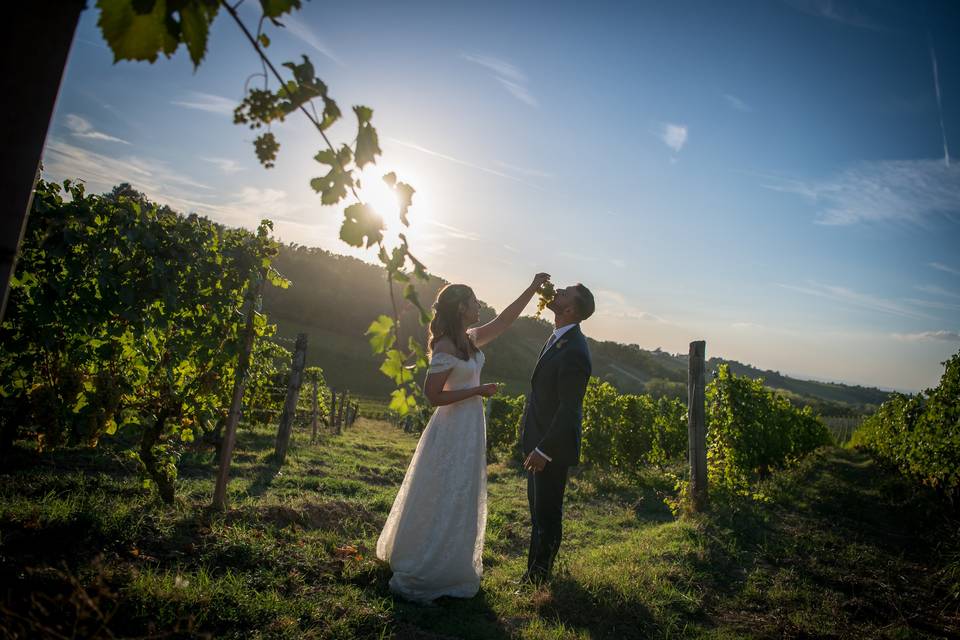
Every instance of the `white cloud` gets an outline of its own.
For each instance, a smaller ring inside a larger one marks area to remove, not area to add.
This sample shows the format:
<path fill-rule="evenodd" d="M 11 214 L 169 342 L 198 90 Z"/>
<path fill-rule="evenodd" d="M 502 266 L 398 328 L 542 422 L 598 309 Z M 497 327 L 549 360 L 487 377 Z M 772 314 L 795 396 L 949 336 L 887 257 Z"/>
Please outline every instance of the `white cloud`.
<path fill-rule="evenodd" d="M 305 22 L 291 14 L 283 17 L 282 21 L 288 31 L 293 35 L 340 66 L 344 63 L 333 52 L 316 34 Z"/>
<path fill-rule="evenodd" d="M 666 319 L 642 309 L 632 304 L 622 293 L 612 290 L 601 290 L 594 292 L 596 304 L 596 316 L 626 320 L 634 320 L 666 324 L 670 324 Z"/>
<path fill-rule="evenodd" d="M 819 211 L 818 223 L 828 225 L 850 225 L 862 222 L 905 222 L 923 226 L 932 218 L 943 216 L 955 221 L 960 214 L 960 166 L 944 166 L 942 161 L 934 159 L 864 162 L 844 170 L 832 178 L 817 182 L 807 182 L 791 179 L 774 178 L 774 184 L 764 184 L 764 188 L 801 195 L 814 203 Z"/>
<path fill-rule="evenodd" d="M 909 342 L 932 341 L 960 342 L 960 332 L 944 330 L 936 330 L 905 334 L 892 334 L 892 338 L 902 341 Z"/>
<path fill-rule="evenodd" d="M 395 144 L 419 151 L 426 154 L 445 160 L 452 163 L 468 167 L 503 178 L 517 182 L 541 191 L 544 189 L 518 177 L 487 167 L 479 165 L 451 156 L 432 150 L 416 144 L 392 138 L 385 137 L 380 139 Z"/>
<path fill-rule="evenodd" d="M 441 228 L 446 232 L 442 235 L 445 237 L 474 241 L 478 241 L 482 240 L 481 236 L 477 233 L 465 230 L 431 219 L 428 219 L 423 222 Z"/>
<path fill-rule="evenodd" d="M 215 165 L 226 175 L 231 175 L 244 170 L 244 167 L 242 166 L 235 160 L 227 158 L 211 157 L 201 157 L 200 159 Z"/>
<path fill-rule="evenodd" d="M 136 188 L 150 195 L 168 193 L 171 187 L 210 191 L 211 187 L 198 182 L 189 176 L 170 169 L 164 162 L 132 155 L 120 157 L 102 155 L 53 138 L 49 141 L 44 150 L 44 173 L 57 175 L 58 179 L 69 178 L 83 178 L 94 191 L 105 191 L 122 182 L 128 182 Z"/>
<path fill-rule="evenodd" d="M 849 26 L 875 31 L 888 31 L 870 18 L 853 8 L 849 2 L 839 2 L 835 0 L 785 0 L 786 4 L 803 13 Z"/>
<path fill-rule="evenodd" d="M 461 57 L 466 60 L 477 64 L 486 68 L 498 76 L 509 80 L 515 83 L 522 83 L 526 82 L 526 77 L 517 67 L 503 60 L 488 56 L 461 54 Z"/>
<path fill-rule="evenodd" d="M 539 104 L 535 97 L 531 94 L 527 88 L 523 86 L 503 78 L 497 77 L 496 79 L 515 97 L 521 101 L 533 107 L 538 107 Z"/>
<path fill-rule="evenodd" d="M 960 298 L 960 294 L 948 290 L 937 285 L 916 285 L 915 288 L 920 291 L 931 294 L 954 298 Z"/>
<path fill-rule="evenodd" d="M 723 97 L 730 107 L 736 110 L 747 113 L 753 112 L 753 108 L 738 97 L 731 94 L 724 94 Z"/>
<path fill-rule="evenodd" d="M 513 165 L 504 162 L 498 161 L 497 165 L 509 171 L 531 177 L 549 179 L 553 178 L 553 174 L 536 169 L 526 168 Z"/>
<path fill-rule="evenodd" d="M 168 205 L 182 213 L 195 212 L 227 225 L 255 229 L 261 219 L 266 218 L 287 224 L 308 225 L 315 232 L 318 226 L 314 209 L 307 206 L 292 203 L 285 192 L 274 189 L 261 189 L 249 186 L 242 188 L 236 195 L 225 198 L 217 195 L 211 188 L 198 182 L 189 176 L 179 173 L 160 160 L 135 156 L 113 157 L 88 151 L 54 138 L 45 147 L 43 159 L 45 179 L 59 180 L 80 178 L 86 183 L 88 192 L 105 192 L 121 182 L 127 182 L 156 202 Z"/>
<path fill-rule="evenodd" d="M 921 307 L 941 310 L 960 311 L 960 304 L 937 301 L 933 301 L 910 298 L 906 300 L 907 303 Z"/>
<path fill-rule="evenodd" d="M 539 107 L 539 102 L 527 87 L 527 77 L 516 66 L 504 60 L 489 56 L 477 55 L 471 55 L 462 53 L 460 57 L 472 63 L 479 65 L 492 72 L 496 80 L 510 93 L 519 100 L 532 107 Z"/>
<path fill-rule="evenodd" d="M 121 143 L 127 145 L 131 144 L 128 141 L 102 132 L 95 129 L 87 119 L 75 114 L 67 114 L 65 123 L 70 132 L 73 137 L 83 138 Z"/>
<path fill-rule="evenodd" d="M 188 96 L 182 99 L 171 101 L 171 104 L 187 108 L 225 115 L 232 115 L 239 102 L 220 96 L 201 92 L 191 91 Z"/>
<path fill-rule="evenodd" d="M 944 153 L 944 163 L 948 168 L 950 164 L 950 157 L 945 129 L 939 79 L 938 64 L 932 41 L 928 33 L 929 45 L 929 50 L 931 58 L 935 92 L 938 109 L 940 129 L 941 129 L 943 149 Z"/>
<path fill-rule="evenodd" d="M 855 291 L 846 287 L 810 282 L 805 286 L 801 286 L 785 284 L 777 284 L 782 288 L 838 302 L 869 310 L 907 318 L 920 319 L 930 319 L 928 315 L 919 312 L 901 302 Z"/>
<path fill-rule="evenodd" d="M 931 262 L 926 266 L 948 273 L 960 276 L 960 270 L 944 264 L 937 262 Z"/>
<path fill-rule="evenodd" d="M 683 148 L 687 141 L 688 137 L 688 128 L 684 125 L 665 123 L 659 133 L 661 140 L 669 147 L 678 152 Z"/>

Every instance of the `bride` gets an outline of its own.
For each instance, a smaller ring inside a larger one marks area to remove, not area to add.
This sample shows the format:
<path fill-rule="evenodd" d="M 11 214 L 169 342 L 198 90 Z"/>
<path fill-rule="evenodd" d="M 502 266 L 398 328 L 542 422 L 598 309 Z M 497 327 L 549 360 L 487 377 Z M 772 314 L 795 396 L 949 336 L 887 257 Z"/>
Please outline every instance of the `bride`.
<path fill-rule="evenodd" d="M 436 409 L 423 431 L 377 544 L 377 557 L 390 563 L 393 574 L 389 584 L 391 591 L 408 600 L 427 604 L 440 596 L 471 597 L 478 593 L 482 571 L 482 556 L 486 519 L 486 439 L 482 397 L 491 397 L 498 391 L 495 384 L 479 384 L 485 354 L 478 349 L 501 335 L 517 318 L 549 275 L 541 272 L 520 296 L 492 321 L 477 328 L 465 329 L 479 320 L 479 305 L 473 291 L 465 285 L 449 284 L 438 293 L 428 335 L 430 362 L 424 388 L 426 397 Z"/>

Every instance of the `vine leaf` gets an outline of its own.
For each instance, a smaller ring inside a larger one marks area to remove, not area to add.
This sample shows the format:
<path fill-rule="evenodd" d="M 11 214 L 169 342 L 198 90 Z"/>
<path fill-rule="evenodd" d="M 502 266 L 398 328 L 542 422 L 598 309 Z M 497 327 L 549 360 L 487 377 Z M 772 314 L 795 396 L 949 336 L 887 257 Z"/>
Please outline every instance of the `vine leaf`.
<path fill-rule="evenodd" d="M 97 0 L 97 6 L 100 10 L 98 24 L 104 37 L 114 54 L 114 63 L 123 60 L 144 60 L 155 62 L 160 51 L 168 57 L 174 53 L 179 44 L 179 26 L 168 24 L 164 2 L 155 2 L 147 12 L 136 11 L 134 0 Z"/>
<path fill-rule="evenodd" d="M 364 165 L 371 163 L 375 163 L 375 156 L 380 155 L 382 152 L 379 146 L 378 137 L 376 130 L 370 122 L 374 111 L 368 107 L 362 106 L 354 106 L 353 108 L 358 120 L 358 131 L 355 156 L 358 169 L 362 169 Z"/>
<path fill-rule="evenodd" d="M 341 228 L 340 237 L 343 241 L 355 247 L 364 246 L 364 237 L 366 237 L 366 248 L 378 243 L 383 239 L 382 231 L 384 227 L 382 218 L 369 205 L 362 203 L 357 203 L 346 208 L 344 212 L 345 219 Z"/>
<path fill-rule="evenodd" d="M 412 205 L 412 200 L 415 190 L 412 186 L 406 183 L 397 181 L 396 172 L 391 172 L 383 176 L 384 181 L 394 192 L 398 200 L 400 220 L 405 226 L 409 226 L 409 221 L 407 217 L 408 208 Z"/>
<path fill-rule="evenodd" d="M 397 385 L 401 385 L 413 380 L 413 374 L 404 365 L 404 360 L 403 355 L 398 349 L 390 349 L 387 353 L 384 361 L 379 370 L 387 376 L 392 378 Z"/>
<path fill-rule="evenodd" d="M 196 1 L 184 5 L 180 10 L 182 39 L 187 48 L 195 69 L 199 66 L 206 52 L 210 24 L 216 16 L 219 6 L 216 2 L 208 2 Z"/>
<path fill-rule="evenodd" d="M 335 204 L 346 196 L 348 187 L 352 187 L 354 183 L 351 173 L 341 169 L 349 163 L 352 157 L 352 151 L 346 144 L 336 153 L 328 149 L 322 150 L 315 155 L 314 159 L 318 162 L 329 165 L 331 169 L 323 178 L 315 178 L 311 180 L 310 184 L 313 189 L 321 194 L 321 203 L 327 205 Z"/>
<path fill-rule="evenodd" d="M 285 14 L 301 8 L 301 0 L 260 0 L 260 4 L 264 15 L 268 18 L 275 19 Z"/>
<path fill-rule="evenodd" d="M 416 408 L 416 398 L 412 395 L 409 396 L 405 388 L 398 388 L 393 391 L 391 395 L 391 401 L 389 405 L 389 410 L 397 412 L 401 416 L 407 415 L 410 411 Z"/>
<path fill-rule="evenodd" d="M 390 349 L 394 344 L 396 337 L 393 331 L 394 323 L 393 319 L 385 315 L 380 315 L 377 320 L 373 321 L 365 334 L 371 336 L 369 340 L 371 347 L 375 353 L 382 353 Z"/>

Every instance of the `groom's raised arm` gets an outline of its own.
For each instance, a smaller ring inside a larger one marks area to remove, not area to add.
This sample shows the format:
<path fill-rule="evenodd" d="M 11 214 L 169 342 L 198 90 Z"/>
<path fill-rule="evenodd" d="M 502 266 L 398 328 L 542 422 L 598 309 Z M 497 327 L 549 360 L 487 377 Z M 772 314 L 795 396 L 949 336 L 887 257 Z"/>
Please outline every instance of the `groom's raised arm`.
<path fill-rule="evenodd" d="M 560 442 L 564 436 L 574 430 L 579 419 L 583 400 L 592 370 L 589 357 L 581 351 L 570 351 L 561 361 L 558 376 L 558 387 L 559 405 L 548 429 L 536 448 L 550 458 L 555 457 Z"/>

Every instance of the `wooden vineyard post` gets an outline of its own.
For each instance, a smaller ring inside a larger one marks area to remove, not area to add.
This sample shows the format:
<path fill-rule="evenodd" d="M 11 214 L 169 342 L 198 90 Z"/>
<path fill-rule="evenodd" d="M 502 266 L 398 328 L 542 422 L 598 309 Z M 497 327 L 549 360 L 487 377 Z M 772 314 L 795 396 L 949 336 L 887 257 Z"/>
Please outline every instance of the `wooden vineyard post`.
<path fill-rule="evenodd" d="M 318 374 L 314 371 L 312 378 L 312 392 L 311 396 L 312 402 L 312 425 L 311 442 L 315 442 L 317 438 L 318 422 Z"/>
<path fill-rule="evenodd" d="M 0 220 L 0 322 L 4 317 L 10 291 L 10 280 L 14 274 L 18 256 L 25 233 L 41 158 L 69 53 L 80 15 L 87 3 L 81 0 L 33 0 L 11 6 L 13 28 L 5 31 L 0 59 L 0 85 L 5 98 L 0 106 L 4 126 L 0 135 L 0 156 L 4 170 L 0 179 L 0 197 L 2 201 Z"/>
<path fill-rule="evenodd" d="M 327 422 L 327 426 L 333 431 L 335 426 L 336 402 L 336 394 L 335 390 L 331 389 L 331 395 L 330 404 L 328 408 Z"/>
<path fill-rule="evenodd" d="M 341 433 L 342 428 L 344 425 L 346 406 L 349 400 L 349 390 L 342 392 L 341 397 L 340 404 L 337 415 L 337 425 L 338 423 L 337 434 Z"/>
<path fill-rule="evenodd" d="M 250 358 L 256 335 L 254 323 L 257 303 L 266 281 L 266 273 L 261 270 L 256 287 L 247 304 L 244 344 L 238 359 L 233 392 L 224 435 L 220 446 L 219 465 L 212 505 L 215 509 L 222 510 L 226 508 L 226 491 L 229 480 L 229 471 L 236 439 L 236 432 L 240 416 L 246 380 L 248 374 Z"/>
<path fill-rule="evenodd" d="M 275 453 L 275 460 L 277 464 L 282 465 L 285 459 L 291 433 L 301 386 L 307 346 L 307 334 L 301 332 L 297 337 L 291 368 L 287 393 L 278 429 Z"/>
<path fill-rule="evenodd" d="M 707 467 L 705 411 L 705 341 L 695 341 L 690 343 L 688 368 L 688 445 L 690 469 L 690 494 L 692 510 L 698 512 L 705 508 L 707 499 Z"/>

